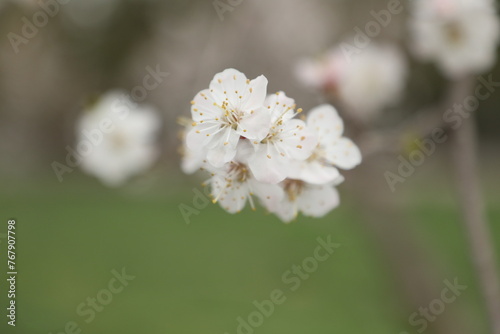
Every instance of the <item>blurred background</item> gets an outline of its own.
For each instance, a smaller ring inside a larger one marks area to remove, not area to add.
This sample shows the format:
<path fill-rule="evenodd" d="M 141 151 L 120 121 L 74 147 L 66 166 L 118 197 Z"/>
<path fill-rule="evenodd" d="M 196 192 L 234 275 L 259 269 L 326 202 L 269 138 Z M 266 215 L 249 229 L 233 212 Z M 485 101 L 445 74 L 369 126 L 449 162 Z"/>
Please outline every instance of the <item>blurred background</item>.
<path fill-rule="evenodd" d="M 180 169 L 178 116 L 189 117 L 190 101 L 197 92 L 207 87 L 214 74 L 232 66 L 252 78 L 264 74 L 269 80 L 268 92 L 283 90 L 306 111 L 325 100 L 296 81 L 293 68 L 299 59 L 319 54 L 353 33 L 353 28 L 371 20 L 370 11 L 387 8 L 387 1 L 244 0 L 221 14 L 212 1 L 164 0 L 72 0 L 58 5 L 58 12 L 15 50 L 7 36 L 11 31 L 21 36 L 24 23 L 42 9 L 38 1 L 0 0 L 0 103 L 0 251 L 1 333 L 64 333 L 67 322 L 76 321 L 83 333 L 237 333 L 238 317 L 246 317 L 256 308 L 251 302 L 265 300 L 275 288 L 286 291 L 287 300 L 254 333 L 358 333 L 383 334 L 418 333 L 407 318 L 439 296 L 445 281 L 456 279 L 469 288 L 428 326 L 425 333 L 429 333 L 486 333 L 486 317 L 467 249 L 467 244 L 459 214 L 445 143 L 393 194 L 388 187 L 372 195 L 380 198 L 373 210 L 359 202 L 355 194 L 349 191 L 350 173 L 340 188 L 342 205 L 323 219 L 300 218 L 287 226 L 262 210 L 232 216 L 211 203 L 185 222 L 178 205 L 193 206 L 194 189 L 200 189 L 204 177 L 184 175 Z M 147 174 L 135 178 L 122 188 L 110 189 L 78 170 L 64 175 L 64 182 L 59 182 L 51 166 L 53 161 L 64 162 L 67 146 L 75 143 L 75 122 L 84 106 L 101 94 L 116 87 L 129 91 L 142 83 L 148 66 L 170 73 L 158 88 L 149 93 L 145 102 L 158 110 L 162 116 L 161 157 Z M 476 114 L 479 126 L 481 179 L 498 254 L 500 250 L 500 198 L 499 157 L 500 93 L 482 102 Z M 416 110 L 438 101 L 447 83 L 434 66 L 409 59 L 410 73 L 401 107 L 385 111 L 384 124 L 390 124 L 411 115 Z M 5 324 L 6 222 L 12 217 L 18 221 L 18 317 L 15 329 Z M 329 236 L 342 246 L 292 293 L 281 279 L 283 273 L 313 254 L 317 237 Z M 76 311 L 78 305 L 107 287 L 113 271 L 124 269 L 136 278 L 88 323 Z M 375 40 L 395 42 L 404 50 L 408 49 L 406 11 L 394 19 Z M 378 213 L 386 226 L 381 230 L 365 219 Z M 364 169 L 368 178 L 384 184 L 383 174 Z M 398 164 L 397 155 L 384 157 L 391 169 Z M 500 79 L 500 64 L 488 73 Z M 392 230 L 389 243 L 380 235 Z M 425 282 L 425 289 L 417 284 L 411 291 L 411 282 Z M 395 210 L 400 214 L 383 216 Z"/>

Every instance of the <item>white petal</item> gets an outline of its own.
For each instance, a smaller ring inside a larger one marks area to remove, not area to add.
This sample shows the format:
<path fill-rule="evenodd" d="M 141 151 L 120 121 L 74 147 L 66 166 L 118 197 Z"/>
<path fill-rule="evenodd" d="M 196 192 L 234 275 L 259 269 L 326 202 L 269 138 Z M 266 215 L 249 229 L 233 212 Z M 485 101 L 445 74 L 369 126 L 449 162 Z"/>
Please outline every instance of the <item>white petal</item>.
<path fill-rule="evenodd" d="M 324 184 L 332 182 L 338 179 L 340 175 L 337 168 L 325 165 L 316 160 L 314 161 L 294 161 L 290 164 L 291 166 L 289 178 L 300 180 L 310 183 L 315 184 Z"/>
<path fill-rule="evenodd" d="M 210 164 L 217 168 L 222 167 L 226 163 L 232 160 L 236 155 L 236 149 L 240 136 L 232 129 L 228 128 L 224 133 L 221 133 L 221 137 L 218 141 L 217 145 L 209 150 L 207 154 L 207 159 Z"/>
<path fill-rule="evenodd" d="M 199 124 L 193 127 L 186 135 L 186 144 L 189 149 L 195 150 L 201 147 L 208 147 L 211 142 L 216 138 L 216 134 L 220 127 L 212 124 L 204 123 L 203 124 Z"/>
<path fill-rule="evenodd" d="M 339 139 L 332 142 L 327 146 L 324 147 L 326 153 L 325 157 L 327 161 L 338 167 L 342 169 L 351 169 L 360 164 L 362 160 L 361 154 L 357 146 L 348 138 L 343 137 Z"/>
<path fill-rule="evenodd" d="M 280 118 L 285 121 L 289 120 L 293 117 L 295 113 L 294 108 L 295 110 L 295 103 L 294 99 L 287 97 L 284 92 L 276 92 L 278 93 L 268 95 L 264 103 L 264 108 L 270 112 L 272 116 L 272 123 L 276 122 Z"/>
<path fill-rule="evenodd" d="M 345 178 L 341 175 L 339 175 L 335 180 L 331 182 L 332 187 L 333 186 L 337 186 L 344 182 L 345 180 Z"/>
<path fill-rule="evenodd" d="M 260 182 L 252 179 L 248 181 L 249 183 L 249 188 L 260 200 L 263 205 L 268 211 L 272 212 L 277 209 L 278 205 L 282 201 L 284 196 L 284 192 L 282 188 L 275 184 L 269 184 Z"/>
<path fill-rule="evenodd" d="M 279 204 L 275 211 L 271 211 L 274 213 L 280 218 L 283 222 L 288 223 L 295 219 L 296 218 L 298 213 L 297 204 L 296 202 L 290 202 L 288 199 L 284 198 Z"/>
<path fill-rule="evenodd" d="M 222 116 L 223 112 L 221 108 L 214 104 L 216 102 L 213 96 L 209 90 L 207 89 L 201 91 L 196 95 L 191 103 L 191 114 L 194 121 L 196 122 L 213 120 Z M 221 102 L 216 104 L 221 105 Z"/>
<path fill-rule="evenodd" d="M 265 144 L 258 145 L 256 150 L 249 162 L 249 166 L 254 176 L 258 181 L 268 183 L 275 184 L 281 182 L 288 176 L 289 168 L 287 164 L 288 160 L 280 155 L 279 153 L 273 146 Z"/>
<path fill-rule="evenodd" d="M 225 176 L 217 175 L 212 178 L 211 184 L 212 190 L 212 196 L 221 206 L 225 210 L 230 213 L 235 213 L 239 212 L 244 208 L 248 194 L 248 189 L 245 184 L 237 183 L 233 183 L 228 188 L 228 183 L 224 177 Z"/>
<path fill-rule="evenodd" d="M 216 74 L 210 84 L 210 89 L 209 90 L 213 96 L 218 105 L 222 105 L 223 101 L 228 101 L 231 108 L 238 108 L 242 100 L 238 97 L 243 95 L 246 89 L 247 85 L 247 79 L 245 75 L 237 70 L 233 69 L 227 69 L 222 72 L 217 74 Z"/>
<path fill-rule="evenodd" d="M 266 137 L 269 132 L 270 127 L 271 123 L 271 116 L 269 112 L 263 108 L 255 110 L 255 112 L 242 119 L 237 130 L 240 135 L 246 138 L 253 140 L 261 141 Z"/>
<path fill-rule="evenodd" d="M 240 136 L 238 133 L 231 128 L 229 128 L 229 127 L 224 130 L 226 131 L 221 132 L 221 145 L 235 150 L 239 142 Z"/>
<path fill-rule="evenodd" d="M 255 151 L 254 145 L 248 140 L 246 139 L 240 139 L 238 142 L 237 150 L 237 154 L 234 159 L 237 162 L 244 163 L 242 164 L 248 165 L 249 160 L 251 159 Z"/>
<path fill-rule="evenodd" d="M 338 191 L 333 187 L 328 185 L 316 186 L 306 186 L 297 201 L 298 208 L 304 215 L 308 216 L 317 217 L 321 217 L 325 215 L 333 209 L 338 206 L 340 201 Z"/>
<path fill-rule="evenodd" d="M 315 132 L 318 137 L 319 141 L 321 145 L 325 140 L 331 140 L 336 138 L 340 138 L 344 130 L 343 122 L 339 115 L 334 107 L 330 105 L 325 104 L 317 107 L 311 110 L 308 115 L 307 120 L 307 125 L 310 130 Z"/>
<path fill-rule="evenodd" d="M 210 91 L 218 105 L 222 105 L 223 101 L 229 103 L 229 108 L 246 112 L 248 113 L 261 107 L 265 99 L 268 80 L 262 75 L 253 80 L 248 80 L 244 74 L 234 69 L 227 69 L 220 73 L 216 74 L 210 85 Z"/>
<path fill-rule="evenodd" d="M 202 149 L 196 150 L 192 150 L 186 147 L 185 145 L 181 165 L 183 172 L 187 174 L 191 174 L 195 172 L 201 168 L 205 159 L 207 154 L 206 150 Z"/>
<path fill-rule="evenodd" d="M 280 146 L 279 147 L 285 151 L 285 155 L 294 159 L 300 160 L 304 160 L 310 157 L 318 142 L 315 134 L 308 129 L 303 121 L 296 119 L 291 119 L 284 124 L 283 130 L 279 136 L 280 140 L 275 143 Z"/>
<path fill-rule="evenodd" d="M 256 110 L 262 106 L 266 97 L 267 91 L 268 79 L 262 75 L 252 80 L 251 80 L 246 89 L 241 102 L 241 109 L 249 112 L 253 110 Z"/>

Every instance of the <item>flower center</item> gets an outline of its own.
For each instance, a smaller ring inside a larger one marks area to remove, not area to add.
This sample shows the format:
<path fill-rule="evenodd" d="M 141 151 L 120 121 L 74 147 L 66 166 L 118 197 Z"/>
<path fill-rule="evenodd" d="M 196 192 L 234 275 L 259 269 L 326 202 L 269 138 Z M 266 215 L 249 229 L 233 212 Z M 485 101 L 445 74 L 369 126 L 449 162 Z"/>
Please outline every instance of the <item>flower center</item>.
<path fill-rule="evenodd" d="M 241 119 L 243 115 L 244 114 L 240 111 L 236 109 L 230 108 L 228 102 L 224 101 L 220 107 L 224 112 L 223 118 L 223 122 L 227 125 L 226 126 L 230 127 L 235 130 L 236 130 Z"/>
<path fill-rule="evenodd" d="M 109 138 L 112 146 L 114 149 L 119 150 L 123 149 L 126 145 L 126 139 L 124 135 L 120 132 L 118 131 L 116 131 L 112 133 Z"/>
<path fill-rule="evenodd" d="M 291 179 L 286 179 L 284 182 L 284 188 L 286 195 L 287 193 L 288 199 L 293 203 L 302 192 L 305 184 L 303 181 Z"/>
<path fill-rule="evenodd" d="M 234 177 L 231 178 L 235 180 L 238 182 L 242 183 L 246 181 L 248 177 L 249 172 L 247 166 L 241 163 L 233 162 L 231 162 L 228 173 Z"/>
<path fill-rule="evenodd" d="M 240 119 L 240 114 L 235 111 L 229 111 L 224 115 L 225 121 L 226 124 L 233 129 L 236 130 L 238 126 Z"/>
<path fill-rule="evenodd" d="M 316 161 L 324 165 L 328 164 L 325 157 L 326 153 L 323 147 L 319 144 L 318 144 L 311 155 L 306 161 L 310 163 Z"/>
<path fill-rule="evenodd" d="M 274 126 L 270 130 L 269 134 L 260 142 L 264 144 L 270 143 L 274 143 L 272 142 L 278 137 L 279 133 Z"/>
<path fill-rule="evenodd" d="M 458 45 L 462 42 L 464 38 L 464 34 L 460 26 L 457 22 L 451 22 L 447 24 L 446 24 L 444 28 L 445 28 L 445 32 L 446 38 L 452 43 L 450 44 Z"/>

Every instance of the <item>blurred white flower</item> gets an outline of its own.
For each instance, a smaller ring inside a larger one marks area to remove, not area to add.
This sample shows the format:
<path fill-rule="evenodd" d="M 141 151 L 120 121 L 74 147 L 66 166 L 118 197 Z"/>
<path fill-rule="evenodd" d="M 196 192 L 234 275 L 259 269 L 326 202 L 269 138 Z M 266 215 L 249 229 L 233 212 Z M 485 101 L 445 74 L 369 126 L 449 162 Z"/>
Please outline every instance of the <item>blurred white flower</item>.
<path fill-rule="evenodd" d="M 368 46 L 360 50 L 359 54 L 353 55 L 348 58 L 339 47 L 332 49 L 323 57 L 317 60 L 303 60 L 297 65 L 296 73 L 299 80 L 305 84 L 328 94 L 332 94 L 354 114 L 359 118 L 366 119 L 374 116 L 385 108 L 397 103 L 405 87 L 407 71 L 406 59 L 396 47 L 387 45 L 377 45 L 373 42 Z"/>
<path fill-rule="evenodd" d="M 354 112 L 360 116 L 371 117 L 384 109 L 393 105 L 398 102 L 405 88 L 407 70 L 407 66 L 405 58 L 396 47 L 385 45 L 376 45 L 372 43 L 367 48 L 363 49 L 360 54 L 353 56 L 351 61 L 345 64 L 346 68 L 343 72 L 339 85 L 339 95 L 342 101 Z"/>
<path fill-rule="evenodd" d="M 95 176 L 108 186 L 119 186 L 132 176 L 142 172 L 151 166 L 158 156 L 159 151 L 155 144 L 156 139 L 161 123 L 159 116 L 152 108 L 138 105 L 131 101 L 129 97 L 122 92 L 114 91 L 105 95 L 91 108 L 83 113 L 78 122 L 77 129 L 77 146 L 82 157 L 81 166 L 84 171 Z M 81 151 L 85 146 L 85 152 Z"/>
<path fill-rule="evenodd" d="M 315 133 L 318 139 L 318 143 L 309 158 L 303 161 L 296 161 L 291 164 L 292 167 L 288 177 L 308 182 L 314 184 L 324 184 L 329 183 L 339 178 L 340 174 L 337 168 L 346 169 L 351 169 L 360 164 L 362 159 L 361 154 L 357 146 L 348 138 L 342 137 L 344 126 L 342 120 L 333 106 L 325 104 L 317 107 L 310 111 L 307 118 L 307 127 L 313 133 Z"/>
<path fill-rule="evenodd" d="M 496 50 L 500 35 L 500 26 L 493 0 L 427 0 L 414 2 L 412 17 L 410 21 L 410 29 L 412 34 L 413 50 L 416 56 L 422 59 L 435 61 L 440 69 L 449 77 L 454 78 L 466 75 L 479 73 L 490 68 L 495 63 Z"/>
<path fill-rule="evenodd" d="M 304 85 L 309 86 L 315 89 L 327 92 L 334 92 L 339 83 L 343 69 L 345 65 L 344 57 L 340 49 L 334 48 L 315 59 L 303 59 L 298 62 L 295 68 L 295 72 L 296 76 Z"/>
<path fill-rule="evenodd" d="M 191 113 L 193 120 L 192 128 L 188 133 L 186 139 L 187 146 L 191 149 L 202 147 L 207 150 L 207 160 L 216 167 L 221 167 L 235 157 L 237 145 L 241 136 L 253 140 L 263 140 L 268 133 L 271 117 L 270 113 L 261 111 L 266 96 L 267 80 L 263 75 L 253 80 L 248 80 L 244 74 L 234 69 L 228 69 L 216 75 L 210 84 L 210 88 L 204 90 L 197 94 L 192 102 Z"/>

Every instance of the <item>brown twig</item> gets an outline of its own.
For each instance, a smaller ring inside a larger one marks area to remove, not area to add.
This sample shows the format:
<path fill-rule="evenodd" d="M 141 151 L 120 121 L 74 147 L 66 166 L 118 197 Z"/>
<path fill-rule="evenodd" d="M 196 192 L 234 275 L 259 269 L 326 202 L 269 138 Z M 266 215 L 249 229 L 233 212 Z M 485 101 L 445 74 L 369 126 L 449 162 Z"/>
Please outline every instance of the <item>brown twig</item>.
<path fill-rule="evenodd" d="M 481 195 L 477 164 L 477 136 L 473 116 L 463 120 L 460 127 L 452 133 L 450 143 L 452 147 L 452 162 L 455 175 L 461 209 L 463 214 L 464 225 L 469 244 L 472 261 L 474 264 L 487 310 L 491 329 L 493 334 L 500 334 L 500 281 L 497 270 L 493 244 L 491 238 L 491 232 L 486 218 L 484 202 Z M 457 84 L 456 93 L 458 98 L 463 98 L 471 84 L 465 80 L 464 82 Z"/>
<path fill-rule="evenodd" d="M 472 78 L 467 78 L 451 84 L 449 92 L 439 105 L 419 112 L 393 129 L 382 131 L 378 130 L 366 131 L 366 129 L 355 132 L 358 136 L 356 140 L 360 145 L 365 161 L 369 158 L 375 158 L 382 153 L 389 153 L 400 152 L 404 145 L 405 138 L 409 133 L 418 138 L 426 137 L 435 129 L 439 128 L 448 131 L 451 139 L 450 143 L 453 149 L 453 168 L 455 172 L 465 229 L 469 243 L 472 262 L 474 263 L 485 302 L 493 334 L 500 334 L 500 283 L 495 265 L 494 250 L 488 225 L 485 217 L 484 204 L 481 196 L 477 170 L 476 136 L 473 118 L 464 119 L 462 124 L 458 129 L 454 130 L 444 121 L 443 116 L 444 111 L 455 103 L 463 100 L 471 91 L 474 82 Z M 428 274 L 425 281 L 420 275 L 416 282 L 402 262 L 396 256 L 392 261 L 401 282 L 412 283 L 403 285 L 403 290 L 413 307 L 422 301 L 421 296 L 432 296 L 433 292 L 428 283 Z M 410 246 L 412 238 L 399 230 L 399 235 L 394 237 L 404 239 L 404 253 L 418 263 L 421 269 L 433 267 L 424 260 L 416 261 L 419 257 L 419 251 Z M 384 245 L 390 249 L 400 251 L 401 244 L 391 242 L 390 238 L 384 238 L 385 234 L 391 228 L 382 228 L 384 224 L 379 222 L 373 232 L 379 240 L 386 239 Z M 447 332 L 454 332 L 452 323 L 445 321 L 439 324 L 439 331 Z M 411 286 L 418 287 L 420 295 L 413 296 Z M 366 198 L 366 182 L 362 192 L 369 205 L 372 201 Z M 391 254 L 391 251 L 385 253 Z"/>
<path fill-rule="evenodd" d="M 426 250 L 418 241 L 417 237 L 408 229 L 405 223 L 408 219 L 408 215 L 400 205 L 397 199 L 399 195 L 389 191 L 385 179 L 380 177 L 388 169 L 387 160 L 379 153 L 391 153 L 400 152 L 404 143 L 404 138 L 408 132 L 414 135 L 423 137 L 427 135 L 434 129 L 443 125 L 442 114 L 438 107 L 422 111 L 396 127 L 387 131 L 371 130 L 367 127 L 359 127 L 360 122 L 351 122 L 352 118 L 345 117 L 346 128 L 350 130 L 353 140 L 359 144 L 363 154 L 363 164 L 352 171 L 349 184 L 358 204 L 363 208 L 361 222 L 376 246 L 380 251 L 380 256 L 388 266 L 400 299 L 402 307 L 407 308 L 408 315 L 419 309 L 441 294 L 436 283 L 444 273 L 443 264 L 431 259 Z M 429 324 L 428 333 L 439 333 L 447 334 L 469 329 L 469 322 L 464 318 L 457 319 L 450 313 L 436 319 L 434 323 Z"/>
<path fill-rule="evenodd" d="M 450 127 L 444 120 L 442 116 L 442 111 L 445 107 L 444 102 L 437 106 L 420 110 L 403 122 L 395 127 L 390 129 L 377 129 L 366 132 L 358 137 L 359 145 L 364 157 L 385 153 L 393 154 L 401 151 L 405 144 L 406 135 L 410 134 L 418 138 L 424 138 L 430 135 L 433 130 L 439 128 L 446 130 Z"/>

